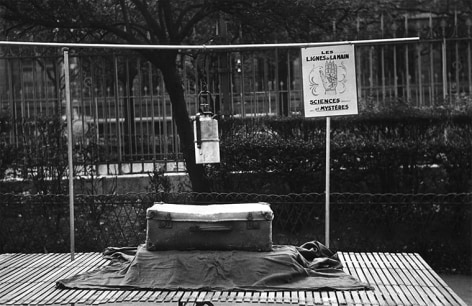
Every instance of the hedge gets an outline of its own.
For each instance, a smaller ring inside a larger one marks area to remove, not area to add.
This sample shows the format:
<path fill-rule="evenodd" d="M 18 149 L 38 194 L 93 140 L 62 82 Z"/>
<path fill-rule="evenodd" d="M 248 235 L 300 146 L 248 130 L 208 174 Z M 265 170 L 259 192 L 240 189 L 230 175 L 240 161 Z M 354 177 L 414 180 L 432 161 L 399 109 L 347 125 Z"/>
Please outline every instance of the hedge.
<path fill-rule="evenodd" d="M 402 115 L 394 114 L 381 114 L 347 118 L 333 118 L 331 136 L 331 187 L 333 192 L 410 193 L 434 193 L 468 192 L 472 191 L 472 114 L 449 115 L 417 113 Z M 221 132 L 221 163 L 208 166 L 208 175 L 214 190 L 219 191 L 282 193 L 297 192 L 324 192 L 325 142 L 325 122 L 321 120 L 306 119 L 298 117 L 290 118 L 278 118 L 264 117 L 253 119 L 228 119 L 220 120 Z"/>

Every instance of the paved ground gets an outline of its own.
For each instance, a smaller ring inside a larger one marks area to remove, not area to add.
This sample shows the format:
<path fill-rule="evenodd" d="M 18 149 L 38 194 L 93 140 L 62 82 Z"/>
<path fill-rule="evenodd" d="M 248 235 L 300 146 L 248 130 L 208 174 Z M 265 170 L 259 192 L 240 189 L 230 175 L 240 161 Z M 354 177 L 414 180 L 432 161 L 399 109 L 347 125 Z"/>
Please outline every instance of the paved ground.
<path fill-rule="evenodd" d="M 468 304 L 466 305 L 472 306 L 472 275 L 448 275 L 440 274 L 440 276 L 454 291 L 458 295 Z"/>

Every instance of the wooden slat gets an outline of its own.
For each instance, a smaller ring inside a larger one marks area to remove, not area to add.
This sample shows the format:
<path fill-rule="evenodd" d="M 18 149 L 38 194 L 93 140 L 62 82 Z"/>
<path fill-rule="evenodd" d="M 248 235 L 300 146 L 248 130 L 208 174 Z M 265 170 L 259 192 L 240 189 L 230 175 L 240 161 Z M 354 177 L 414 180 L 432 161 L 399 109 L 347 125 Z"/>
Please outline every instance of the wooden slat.
<path fill-rule="evenodd" d="M 221 291 L 218 291 L 214 292 L 214 293 L 212 297 L 212 300 L 210 301 L 214 302 L 218 301 L 220 296 L 222 292 Z"/>
<path fill-rule="evenodd" d="M 435 273 L 431 276 L 434 277 L 437 282 L 433 284 L 432 290 L 437 292 L 439 290 L 444 297 L 448 300 L 451 305 L 467 305 L 439 276 Z"/>
<path fill-rule="evenodd" d="M 157 291 L 149 290 L 147 292 L 137 299 L 137 302 L 145 302 L 150 301 L 155 299 L 156 297 L 151 298 L 155 293 L 158 297 L 159 293 L 158 291 L 157 294 L 156 293 L 156 292 Z"/>
<path fill-rule="evenodd" d="M 260 298 L 262 293 L 260 292 L 254 292 L 252 295 L 252 297 L 251 302 L 256 303 L 260 302 L 261 300 Z"/>
<path fill-rule="evenodd" d="M 348 291 L 337 291 L 336 294 L 336 299 L 338 304 L 343 305 L 347 305 L 347 300 L 345 299 L 349 299 L 350 292 Z"/>
<path fill-rule="evenodd" d="M 396 293 L 404 305 L 414 305 L 418 303 L 413 297 L 409 290 L 405 285 L 407 281 L 406 279 L 402 279 L 397 272 L 399 270 L 399 266 L 395 260 L 396 254 L 387 254 L 384 257 L 384 261 L 388 261 L 389 264 L 387 269 L 390 276 L 390 284 L 392 288 Z"/>
<path fill-rule="evenodd" d="M 105 300 L 106 295 L 110 292 L 109 291 L 101 290 L 100 292 L 99 290 L 97 295 L 90 298 L 88 303 L 93 305 L 97 305 L 104 302 Z"/>
<path fill-rule="evenodd" d="M 400 287 L 405 294 L 408 298 L 411 304 L 425 304 L 426 302 L 421 296 L 418 292 L 417 287 L 420 287 L 414 282 L 416 282 L 412 275 L 412 271 L 408 270 L 404 270 L 404 268 L 398 267 L 391 272 L 395 274 L 395 278 L 400 285 Z"/>
<path fill-rule="evenodd" d="M 283 303 L 284 299 L 283 296 L 283 292 L 281 291 L 277 291 L 279 292 L 275 292 L 275 302 L 279 304 Z"/>
<path fill-rule="evenodd" d="M 377 277 L 377 273 L 374 269 L 374 265 L 376 265 L 373 263 L 374 259 L 372 254 L 370 253 L 364 253 L 366 254 L 362 257 L 366 259 L 368 263 L 363 271 L 365 277 L 368 284 L 369 283 L 371 285 L 375 285 L 378 280 L 379 282 L 379 279 Z"/>
<path fill-rule="evenodd" d="M 252 298 L 252 292 L 248 291 L 244 293 L 244 296 L 243 300 L 246 304 L 247 303 L 251 302 Z"/>
<path fill-rule="evenodd" d="M 220 301 L 225 302 L 229 294 L 229 292 L 227 291 L 223 291 L 220 296 Z"/>
<path fill-rule="evenodd" d="M 362 304 L 372 304 L 373 301 L 370 300 L 369 296 L 365 290 L 360 290 L 358 291 L 357 291 L 360 297 L 360 302 L 361 300 Z"/>
<path fill-rule="evenodd" d="M 377 261 L 376 255 L 377 254 L 373 253 L 369 255 L 366 255 L 371 259 L 370 262 L 371 266 L 368 270 L 367 276 L 368 274 L 371 278 L 372 283 L 378 285 L 378 284 L 382 284 L 382 280 L 379 275 L 380 269 L 381 269 Z"/>
<path fill-rule="evenodd" d="M 227 301 L 232 303 L 233 301 L 234 303 L 237 293 L 236 291 L 230 291 L 230 292 L 227 298 Z"/>
<path fill-rule="evenodd" d="M 441 292 L 451 305 L 457 304 L 458 305 L 466 305 L 466 303 L 460 299 L 457 295 L 445 282 L 445 281 L 440 278 L 418 254 L 401 254 L 405 257 L 412 260 L 412 262 L 416 264 L 418 268 L 422 269 L 429 272 L 428 274 L 429 278 L 433 281 L 433 287 L 441 291 Z"/>
<path fill-rule="evenodd" d="M 1 264 L 0 262 L 0 267 L 4 267 L 8 266 L 9 267 L 14 266 L 14 265 L 19 263 L 19 265 L 26 265 L 31 259 L 34 254 L 6 254 L 6 259 Z"/>
<path fill-rule="evenodd" d="M 121 296 L 122 296 L 124 292 L 121 290 L 112 291 L 114 292 L 114 294 L 110 296 L 107 302 L 108 303 L 116 303 L 120 297 Z"/>
<path fill-rule="evenodd" d="M 289 295 L 291 303 L 294 304 L 299 304 L 299 295 L 297 291 L 291 291 Z"/>
<path fill-rule="evenodd" d="M 298 304 L 301 306 L 305 306 L 306 304 L 306 295 L 305 291 L 298 291 Z"/>
<path fill-rule="evenodd" d="M 244 292 L 242 291 L 238 292 L 237 293 L 237 294 L 235 298 L 235 301 L 238 303 L 242 303 L 244 299 Z"/>
<path fill-rule="evenodd" d="M 23 296 L 22 301 L 23 299 L 23 304 L 29 305 L 34 304 L 38 304 L 34 301 L 40 301 L 39 297 L 41 297 L 42 293 L 47 289 L 48 291 L 54 289 L 52 288 L 53 286 L 49 283 L 41 283 L 34 289 L 30 289 L 29 293 Z"/>
<path fill-rule="evenodd" d="M 323 304 L 322 298 L 321 296 L 321 292 L 317 291 L 313 291 L 312 294 L 313 292 L 313 301 L 315 305 L 322 304 Z"/>
<path fill-rule="evenodd" d="M 77 304 L 85 304 L 85 303 L 92 295 L 96 294 L 96 291 L 94 290 L 90 290 L 85 292 L 87 293 L 83 295 L 79 300 L 78 302 L 77 300 Z"/>
<path fill-rule="evenodd" d="M 131 302 L 135 297 L 139 291 L 135 290 L 131 291 L 129 291 L 124 293 L 123 296 L 122 301 L 123 303 L 127 302 Z"/>
<path fill-rule="evenodd" d="M 390 305 L 386 299 L 382 294 L 381 290 L 376 285 L 382 283 L 377 273 L 377 269 L 380 269 L 376 261 L 374 253 L 365 253 L 365 256 L 368 260 L 368 264 L 364 272 L 369 284 L 374 286 L 375 290 L 370 292 L 370 297 L 371 296 L 370 300 L 373 301 L 372 304 L 377 305 Z"/>
<path fill-rule="evenodd" d="M 195 299 L 194 301 L 197 302 L 203 302 L 207 292 L 205 291 L 199 291 L 194 294 L 196 294 Z"/>
<path fill-rule="evenodd" d="M 138 290 L 138 292 L 133 298 L 131 301 L 132 302 L 138 302 L 143 301 L 141 300 L 145 297 L 144 296 L 148 294 L 149 290 Z"/>
<path fill-rule="evenodd" d="M 266 291 L 260 293 L 260 300 L 258 300 L 262 303 L 267 303 L 268 299 L 268 292 L 264 292 Z"/>
<path fill-rule="evenodd" d="M 162 291 L 162 292 L 159 296 L 159 298 L 155 301 L 160 302 L 171 302 L 173 298 L 176 293 L 176 291 Z M 163 295 L 163 297 L 161 300 L 161 295 Z"/>
<path fill-rule="evenodd" d="M 146 302 L 150 302 L 163 303 L 165 298 L 166 298 L 168 292 L 166 291 L 154 290 L 150 290 L 151 294 L 149 295 L 145 301 Z"/>
<path fill-rule="evenodd" d="M 150 303 L 175 305 L 179 301 L 191 304 L 196 302 L 211 301 L 216 304 L 229 305 L 233 304 L 240 305 L 272 304 L 309 306 L 314 305 L 466 305 L 429 266 L 418 254 L 402 253 L 363 253 L 343 252 L 338 254 L 345 272 L 373 286 L 376 290 L 332 291 L 307 291 L 299 290 L 262 292 L 240 291 L 210 291 L 108 290 L 60 290 L 55 288 L 55 281 L 102 267 L 110 263 L 97 253 L 77 253 L 75 261 L 71 262 L 68 254 L 0 254 L 0 304 L 5 305 L 40 304 L 44 305 L 69 304 L 136 304 Z"/>
<path fill-rule="evenodd" d="M 413 274 L 417 276 L 416 280 L 421 288 L 422 293 L 422 299 L 425 303 L 436 304 L 440 302 L 434 294 L 431 289 L 433 285 L 428 276 L 429 272 L 423 271 L 423 269 L 416 264 L 414 258 L 404 258 L 402 261 L 405 265 L 406 270 L 413 271 L 415 273 L 410 272 L 409 275 Z"/>
<path fill-rule="evenodd" d="M 192 292 L 190 291 L 186 291 L 179 300 L 180 301 L 185 303 L 189 301 L 188 300 Z"/>
<path fill-rule="evenodd" d="M 321 298 L 321 302 L 324 304 L 329 304 L 327 305 L 331 304 L 329 300 L 328 292 L 325 291 L 321 291 L 320 294 Z"/>
<path fill-rule="evenodd" d="M 305 298 L 306 304 L 307 306 L 311 306 L 315 304 L 314 303 L 313 292 L 311 291 L 306 291 L 305 294 Z"/>
<path fill-rule="evenodd" d="M 358 269 L 359 279 L 369 284 L 375 288 L 375 292 L 369 291 L 367 294 L 364 290 L 358 294 L 359 298 L 353 294 L 356 298 L 353 303 L 359 303 L 377 305 L 387 305 L 389 304 L 377 286 L 377 284 L 382 284 L 382 281 L 378 273 L 382 274 L 381 266 L 375 259 L 373 253 L 361 253 L 355 255 L 362 264 Z"/>
<path fill-rule="evenodd" d="M 184 292 L 179 290 L 178 292 L 177 290 L 177 292 L 172 299 L 172 302 L 176 302 L 180 301 L 182 297 L 184 294 Z"/>

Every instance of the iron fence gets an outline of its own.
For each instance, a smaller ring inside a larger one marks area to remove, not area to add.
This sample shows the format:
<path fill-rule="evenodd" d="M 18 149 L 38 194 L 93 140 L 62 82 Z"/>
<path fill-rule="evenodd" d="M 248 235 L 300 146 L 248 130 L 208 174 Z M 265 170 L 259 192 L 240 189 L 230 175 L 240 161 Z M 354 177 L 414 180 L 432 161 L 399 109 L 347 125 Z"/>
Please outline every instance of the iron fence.
<path fill-rule="evenodd" d="M 76 50 L 70 54 L 73 113 L 73 133 L 78 147 L 85 146 L 92 141 L 99 147 L 96 163 L 109 165 L 101 168 L 105 171 L 123 163 L 181 160 L 179 137 L 172 119 L 170 103 L 160 72 L 136 53 L 118 53 L 105 50 L 92 54 L 90 50 Z M 361 45 L 356 47 L 356 57 L 359 106 L 362 112 L 403 105 L 415 107 L 431 107 L 442 106 L 462 110 L 472 105 L 472 22 L 470 16 L 436 16 L 428 14 L 407 17 L 403 20 L 387 20 L 382 16 L 374 23 L 365 24 L 360 20 L 356 31 L 353 35 L 356 39 L 420 36 L 421 41 L 414 43 Z M 271 49 L 212 52 L 198 51 L 180 54 L 178 64 L 183 80 L 189 114 L 197 113 L 198 95 L 205 86 L 213 95 L 213 109 L 222 114 L 238 117 L 263 116 L 297 116 L 303 113 L 300 50 L 279 48 Z M 13 123 L 7 139 L 13 143 L 21 143 L 24 133 L 35 136 L 35 128 L 25 129 L 20 125 L 41 116 L 64 115 L 64 81 L 62 55 L 49 50 L 46 56 L 40 48 L 4 48 L 0 61 L 0 100 L 1 112 L 7 113 Z M 332 39 L 343 40 L 341 33 L 334 33 Z"/>
<path fill-rule="evenodd" d="M 418 252 L 438 271 L 472 273 L 472 194 L 376 194 L 336 193 L 331 195 L 331 247 L 336 250 L 353 251 Z M 136 246 L 145 242 L 146 231 L 146 209 L 155 202 L 162 201 L 169 203 L 192 204 L 241 203 L 266 202 L 270 203 L 275 215 L 273 222 L 273 243 L 298 245 L 311 240 L 324 241 L 324 194 L 315 193 L 279 195 L 236 193 L 147 193 L 137 194 L 89 196 L 79 195 L 75 198 L 75 243 L 77 252 L 100 251 L 109 246 Z M 69 230 L 68 195 L 48 195 L 26 196 L 10 194 L 0 194 L 0 253 L 13 252 L 69 252 Z"/>

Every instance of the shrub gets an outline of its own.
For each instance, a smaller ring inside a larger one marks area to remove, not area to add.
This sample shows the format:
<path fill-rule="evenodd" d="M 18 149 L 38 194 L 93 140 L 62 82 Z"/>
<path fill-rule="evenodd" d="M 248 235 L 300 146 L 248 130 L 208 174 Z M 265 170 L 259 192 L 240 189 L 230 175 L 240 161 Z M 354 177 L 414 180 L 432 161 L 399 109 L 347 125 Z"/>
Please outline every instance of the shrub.
<path fill-rule="evenodd" d="M 411 193 L 434 192 L 438 193 L 461 192 L 472 191 L 472 114 L 447 115 L 415 111 L 401 116 L 395 113 L 368 114 L 364 116 L 333 118 L 331 136 L 331 187 L 333 192 Z M 324 192 L 325 170 L 325 120 L 295 117 L 291 118 L 272 118 L 266 117 L 255 119 L 230 119 L 221 121 L 221 152 L 222 160 L 220 164 L 207 166 L 208 175 L 215 191 L 237 191 L 279 193 L 302 192 Z"/>

